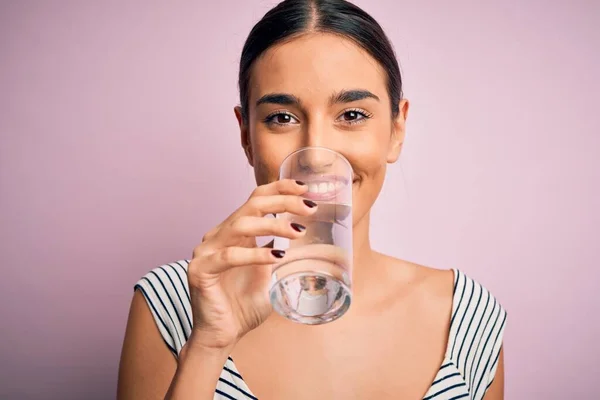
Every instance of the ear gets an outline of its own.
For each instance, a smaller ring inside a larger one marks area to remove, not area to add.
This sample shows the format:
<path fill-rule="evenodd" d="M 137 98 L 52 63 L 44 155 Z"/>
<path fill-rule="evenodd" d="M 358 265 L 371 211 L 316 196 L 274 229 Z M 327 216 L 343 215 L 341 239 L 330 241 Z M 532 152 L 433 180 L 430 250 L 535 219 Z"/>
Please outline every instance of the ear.
<path fill-rule="evenodd" d="M 241 142 L 242 148 L 243 148 L 249 163 L 254 168 L 254 164 L 249 132 L 248 125 L 244 120 L 241 106 L 234 107 L 234 112 L 239 125 Z"/>
<path fill-rule="evenodd" d="M 409 103 L 407 99 L 402 99 L 399 104 L 398 115 L 394 119 L 392 126 L 392 134 L 390 140 L 390 144 L 387 159 L 388 164 L 396 162 L 400 155 L 405 137 L 406 129 L 406 120 L 408 115 Z"/>

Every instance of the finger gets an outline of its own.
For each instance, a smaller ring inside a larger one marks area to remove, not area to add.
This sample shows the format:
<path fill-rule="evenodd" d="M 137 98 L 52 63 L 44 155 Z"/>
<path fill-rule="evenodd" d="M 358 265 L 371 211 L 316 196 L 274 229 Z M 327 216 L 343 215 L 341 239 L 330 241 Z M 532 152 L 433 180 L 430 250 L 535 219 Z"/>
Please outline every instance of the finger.
<path fill-rule="evenodd" d="M 240 215 L 245 215 L 264 216 L 268 214 L 275 214 L 287 212 L 293 214 L 301 216 L 308 216 L 316 212 L 317 204 L 310 200 L 304 199 L 297 195 L 273 195 L 269 196 L 258 196 L 249 199 L 240 210 Z"/>
<path fill-rule="evenodd" d="M 235 238 L 242 236 L 246 237 L 269 236 L 273 236 L 284 237 L 290 239 L 296 239 L 302 237 L 305 233 L 306 227 L 299 223 L 290 221 L 289 219 L 279 218 L 270 218 L 251 216 L 242 216 L 237 219 L 227 228 L 222 231 L 225 236 Z"/>
<path fill-rule="evenodd" d="M 203 243 L 210 240 L 220 231 L 221 227 L 222 224 L 219 225 L 213 228 L 204 235 L 201 242 Z"/>
<path fill-rule="evenodd" d="M 316 203 L 309 200 L 302 199 L 300 196 L 307 190 L 307 186 L 296 181 L 288 179 L 274 182 L 270 184 L 258 187 L 248 201 L 232 214 L 226 220 L 203 236 L 202 243 L 208 242 L 218 236 L 222 236 L 223 227 L 229 224 L 237 219 L 241 216 L 250 215 L 263 217 L 269 214 L 288 212 L 301 216 L 305 216 L 312 215 L 316 210 Z M 281 192 L 290 194 L 275 194 Z M 263 195 L 263 194 L 275 193 L 270 195 Z"/>
<path fill-rule="evenodd" d="M 203 236 L 202 243 L 210 241 L 221 233 L 223 226 L 242 215 L 248 214 L 263 217 L 268 214 L 273 214 L 281 212 L 292 212 L 298 215 L 305 216 L 311 215 L 317 210 L 310 210 L 316 207 L 316 203 L 308 200 L 304 201 L 298 197 L 305 193 L 308 189 L 307 185 L 302 182 L 289 179 L 284 179 L 260 186 L 255 189 L 248 201 L 232 214 L 224 222 L 213 229 Z M 281 196 L 271 200 L 258 199 L 264 197 L 271 197 L 274 196 Z M 295 199 L 287 199 L 282 196 L 288 196 L 295 197 Z"/>
<path fill-rule="evenodd" d="M 198 263 L 198 268 L 201 272 L 216 274 L 222 273 L 230 269 L 243 266 L 262 265 L 272 265 L 278 263 L 285 256 L 285 252 L 281 250 L 276 250 L 265 248 L 228 247 L 227 247 L 203 257 L 196 259 Z"/>
<path fill-rule="evenodd" d="M 282 179 L 263 185 L 259 186 L 255 189 L 250 197 L 263 196 L 275 195 L 282 194 L 299 195 L 303 194 L 307 191 L 308 187 L 305 183 L 291 179 Z"/>

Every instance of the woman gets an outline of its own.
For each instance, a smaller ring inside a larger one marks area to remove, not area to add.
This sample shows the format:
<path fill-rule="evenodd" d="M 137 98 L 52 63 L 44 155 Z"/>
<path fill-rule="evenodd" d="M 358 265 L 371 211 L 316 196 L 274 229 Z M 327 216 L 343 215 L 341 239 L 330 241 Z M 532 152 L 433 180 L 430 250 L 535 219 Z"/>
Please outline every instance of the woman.
<path fill-rule="evenodd" d="M 121 359 L 118 394 L 120 399 L 364 399 L 503 399 L 503 367 L 502 340 L 506 313 L 490 293 L 459 271 L 431 269 L 374 252 L 369 243 L 369 212 L 383 184 L 387 164 L 397 161 L 403 144 L 409 102 L 402 98 L 401 74 L 391 45 L 377 22 L 359 8 L 342 0 L 286 0 L 267 13 L 251 32 L 242 52 L 239 79 L 241 105 L 234 110 L 240 126 L 242 146 L 259 185 L 245 204 L 207 234 L 193 252 L 192 259 L 156 268 L 138 282 L 132 303 Z M 282 212 L 310 216 L 318 206 L 299 197 L 308 189 L 302 182 L 277 181 L 279 165 L 286 155 L 303 146 L 324 146 L 342 153 L 353 166 L 353 233 L 354 237 L 353 304 L 343 317 L 326 325 L 310 326 L 292 323 L 272 312 L 268 297 L 271 266 L 286 256 L 282 251 L 256 247 L 255 236 L 273 235 L 296 239 L 305 233 L 278 219 L 261 218 L 268 214 Z"/>

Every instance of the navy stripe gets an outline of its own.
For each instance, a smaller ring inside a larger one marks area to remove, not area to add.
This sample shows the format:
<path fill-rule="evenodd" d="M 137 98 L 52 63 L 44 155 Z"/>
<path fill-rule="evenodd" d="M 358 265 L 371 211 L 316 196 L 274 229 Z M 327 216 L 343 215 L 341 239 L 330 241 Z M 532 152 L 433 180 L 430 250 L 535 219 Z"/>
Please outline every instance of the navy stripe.
<path fill-rule="evenodd" d="M 251 395 L 251 394 L 240 388 L 236 385 L 233 383 L 226 380 L 222 378 L 219 378 L 219 382 L 220 381 L 239 391 L 248 397 L 254 400 L 258 400 L 257 398 Z"/>
<path fill-rule="evenodd" d="M 173 264 L 169 264 L 169 267 L 171 267 L 178 278 L 182 286 L 190 304 L 191 304 L 191 300 L 190 295 L 188 291 L 188 285 L 186 285 L 181 277 L 181 276 Z M 186 279 L 187 277 L 187 272 L 186 274 Z M 180 264 L 175 264 L 178 265 Z"/>
<path fill-rule="evenodd" d="M 215 389 L 215 392 L 220 395 L 225 397 L 231 400 L 237 400 L 237 399 L 222 391 L 218 389 Z"/>
<path fill-rule="evenodd" d="M 183 334 L 186 342 L 187 342 L 188 338 L 188 336 L 184 327 L 183 320 L 182 322 L 180 314 L 178 311 L 173 300 L 163 281 L 154 271 L 149 271 L 154 275 L 155 275 L 159 282 L 163 288 L 174 310 L 174 312 L 178 320 Z M 176 287 L 172 288 L 176 291 Z M 165 311 L 166 309 L 168 313 L 168 311 L 165 306 Z"/>
<path fill-rule="evenodd" d="M 441 366 L 440 369 L 441 370 L 446 368 L 454 364 L 451 362 L 449 363 L 448 363 L 444 365 Z"/>
<path fill-rule="evenodd" d="M 494 361 L 490 367 L 490 373 L 492 369 L 493 370 L 497 363 L 499 359 L 500 353 L 500 351 L 499 351 L 496 356 L 495 360 Z M 506 316 L 505 317 L 506 319 Z M 495 345 L 494 346 L 495 348 Z"/>
<path fill-rule="evenodd" d="M 424 400 L 428 400 L 433 398 L 448 391 L 462 386 L 466 386 L 466 385 L 463 381 L 462 383 L 456 384 L 443 389 L 439 391 L 434 394 L 423 399 Z"/>
<path fill-rule="evenodd" d="M 181 267 L 182 270 L 185 277 L 186 283 L 187 281 L 187 268 L 189 265 L 189 260 L 184 260 L 185 263 L 186 261 L 186 265 L 184 267 L 178 260 L 175 264 Z M 191 303 L 191 300 L 189 290 L 189 285 L 185 284 L 184 287 L 187 295 Z"/>
<path fill-rule="evenodd" d="M 504 316 L 502 320 L 502 323 L 498 331 L 498 333 L 494 341 L 494 343 L 492 347 L 492 351 L 494 349 L 499 338 L 505 323 L 506 319 L 506 314 L 504 314 Z M 486 376 L 485 372 L 481 377 L 475 391 L 475 393 L 477 393 L 482 382 L 484 377 Z M 487 361 L 483 371 L 486 372 L 488 371 L 488 367 L 491 360 L 491 356 Z"/>
<path fill-rule="evenodd" d="M 238 378 L 243 380 L 242 376 L 238 373 L 232 370 L 225 366 L 224 365 L 223 369 L 233 375 L 237 377 Z"/>
<path fill-rule="evenodd" d="M 471 384 L 475 379 L 475 375 L 481 359 L 482 355 L 480 352 L 480 347 L 483 341 L 483 337 L 479 340 L 475 355 L 476 354 L 480 354 L 478 364 L 476 368 L 472 368 L 475 364 L 477 356 L 476 358 L 475 356 L 471 365 L 470 374 L 469 376 Z M 482 332 L 482 336 L 484 334 L 491 320 L 491 319 L 495 312 L 496 305 L 500 306 L 499 305 L 494 297 L 494 303 L 488 317 Z M 472 383 L 469 388 L 472 390 Z"/>
<path fill-rule="evenodd" d="M 472 285 L 471 295 L 470 293 L 469 299 L 466 306 L 464 308 L 464 312 L 461 319 L 457 330 L 456 331 L 455 339 L 453 343 L 452 349 L 450 353 L 454 359 L 454 352 L 458 337 L 461 331 L 462 326 L 465 318 L 468 312 L 473 296 L 475 289 L 475 283 L 472 279 L 471 281 Z M 456 358 L 457 366 L 457 367 L 461 367 L 457 364 L 461 361 L 457 359 Z M 465 337 L 464 335 L 463 342 L 466 337 L 468 333 L 469 332 L 465 332 Z"/>
<path fill-rule="evenodd" d="M 454 320 L 459 310 L 464 296 L 466 285 L 466 275 L 460 275 L 464 277 L 465 284 L 464 282 L 462 293 L 459 300 L 456 303 L 455 309 L 452 316 L 451 321 L 450 327 L 451 331 L 454 324 Z"/>
<path fill-rule="evenodd" d="M 162 269 L 171 283 L 177 296 L 182 307 L 187 320 L 189 325 L 190 330 L 191 332 L 192 327 L 192 323 L 190 317 L 187 312 L 185 305 L 185 304 L 181 298 L 179 291 L 175 285 L 169 273 L 162 267 L 160 267 L 161 271 Z M 175 309 L 176 311 L 177 313 L 177 309 Z"/>
<path fill-rule="evenodd" d="M 460 356 L 461 354 L 469 333 L 474 319 L 477 314 L 483 293 L 483 288 L 479 285 L 476 286 L 480 289 L 479 297 L 477 303 L 470 320 L 466 330 L 466 333 L 464 337 L 457 356 L 456 360 L 460 365 Z M 469 345 L 469 352 L 473 344 L 473 342 L 472 341 Z M 468 358 L 465 359 L 464 367 L 466 368 L 466 365 Z M 475 338 L 473 335 L 473 339 Z"/>
<path fill-rule="evenodd" d="M 456 400 L 461 398 L 468 397 L 469 395 L 469 393 L 467 393 L 457 396 L 453 397 L 450 399 L 448 400 Z"/>
<path fill-rule="evenodd" d="M 471 355 L 471 350 L 473 350 L 476 339 L 477 341 L 476 349 L 478 348 L 481 340 L 477 340 L 478 331 L 482 327 L 483 320 L 487 312 L 488 306 L 490 302 L 491 294 L 486 290 L 487 299 L 485 307 L 473 336 L 473 342 L 470 347 L 467 353 L 465 360 L 464 370 L 465 376 L 470 376 L 474 362 L 476 354 L 477 354 L 477 350 L 475 352 L 473 357 L 473 361 L 471 364 L 471 368 L 467 370 L 467 364 Z M 482 290 L 483 292 L 483 287 Z"/>
<path fill-rule="evenodd" d="M 177 332 L 176 326 L 173 319 L 171 315 L 167 310 L 165 305 L 163 301 L 157 291 L 155 287 L 152 283 L 147 277 L 143 277 L 142 279 L 146 281 L 150 286 L 153 290 L 156 295 L 156 296 L 162 305 L 163 308 L 166 312 L 173 325 L 173 327 Z M 180 347 L 183 347 L 183 344 L 178 334 L 177 338 L 180 344 Z M 151 303 L 150 299 L 149 302 Z M 187 337 L 186 340 L 187 342 Z"/>
<path fill-rule="evenodd" d="M 454 296 L 455 295 L 458 283 L 459 275 L 459 270 L 455 270 L 454 284 L 453 289 L 453 298 Z"/>
<path fill-rule="evenodd" d="M 502 308 L 498 307 L 498 313 L 494 318 L 494 322 L 482 349 L 481 352 L 477 366 L 475 370 L 476 371 L 483 372 L 479 370 L 481 363 L 481 362 L 486 351 L 485 351 L 487 347 L 489 341 L 494 331 L 497 324 L 501 309 Z M 486 373 L 482 373 L 480 379 L 482 379 L 485 374 Z M 473 377 L 471 384 L 477 378 L 475 377 Z M 477 393 L 477 389 L 476 389 L 474 393 Z"/>
<path fill-rule="evenodd" d="M 166 324 L 161 317 L 161 316 L 156 309 L 145 290 L 141 285 L 137 284 L 134 287 L 134 292 L 137 288 L 141 291 L 147 302 L 153 310 L 157 318 L 161 323 L 167 332 L 169 332 L 169 330 Z M 163 338 L 163 340 L 169 349 L 176 355 L 177 355 L 177 351 L 166 341 L 164 337 Z M 160 335 L 163 336 L 162 334 Z"/>
<path fill-rule="evenodd" d="M 187 262 L 186 266 L 183 266 L 180 262 L 181 261 L 176 261 L 175 264 L 176 264 L 181 267 L 181 268 L 184 272 L 185 273 L 187 274 L 187 270 L 188 269 L 185 267 L 189 265 L 189 262 L 185 261 Z"/>
<path fill-rule="evenodd" d="M 458 372 L 454 372 L 456 373 L 453 373 L 437 380 L 433 382 L 431 386 L 433 386 L 437 384 L 438 383 L 455 376 L 459 376 L 461 374 Z"/>

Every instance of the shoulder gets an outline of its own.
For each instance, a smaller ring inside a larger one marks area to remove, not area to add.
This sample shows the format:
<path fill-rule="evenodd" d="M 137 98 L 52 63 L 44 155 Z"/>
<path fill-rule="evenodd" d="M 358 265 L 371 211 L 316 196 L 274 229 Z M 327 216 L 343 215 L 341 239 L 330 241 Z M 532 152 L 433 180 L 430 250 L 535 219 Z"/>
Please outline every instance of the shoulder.
<path fill-rule="evenodd" d="M 464 321 L 468 317 L 475 321 L 480 322 L 484 320 L 496 321 L 502 324 L 506 318 L 506 311 L 497 298 L 481 284 L 475 280 L 469 277 L 460 270 L 453 270 L 454 274 L 453 303 L 453 320 L 459 319 Z M 456 328 L 464 328 L 460 322 Z M 471 323 L 471 327 L 467 326 L 468 329 L 476 329 Z"/>
<path fill-rule="evenodd" d="M 182 260 L 176 262 L 162 265 L 153 269 L 146 274 L 135 284 L 134 288 L 142 293 L 154 318 L 156 324 L 165 342 L 173 353 L 178 354 L 187 340 L 191 331 L 192 324 L 189 288 L 187 278 L 187 269 L 189 261 Z"/>
<path fill-rule="evenodd" d="M 447 341 L 444 364 L 453 366 L 474 399 L 481 399 L 493 381 L 498 367 L 502 347 L 507 315 L 506 311 L 497 298 L 481 284 L 458 269 L 436 269 L 395 259 L 390 264 L 398 272 L 388 272 L 396 281 L 401 282 L 403 287 L 412 287 L 411 292 L 415 293 L 416 305 L 421 316 L 428 316 L 432 325 L 444 321 Z"/>
<path fill-rule="evenodd" d="M 419 287 L 418 303 L 424 305 L 422 311 L 431 315 L 432 321 L 446 321 L 447 342 L 445 361 L 453 364 L 474 398 L 481 399 L 495 378 L 502 348 L 507 316 L 507 312 L 497 298 L 481 284 L 458 269 L 436 269 L 414 264 L 405 264 L 406 270 L 414 270 L 410 274 L 415 287 Z"/>
<path fill-rule="evenodd" d="M 503 344 L 503 338 L 506 324 L 507 312 L 496 297 L 482 285 L 459 270 L 454 270 L 455 277 L 453 299 L 453 307 L 450 328 L 447 357 L 452 361 L 468 382 L 472 393 L 484 393 L 492 382 L 494 378 Z"/>
<path fill-rule="evenodd" d="M 161 288 L 166 285 L 165 289 L 173 289 L 180 290 L 184 288 L 187 290 L 187 271 L 189 260 L 181 260 L 171 263 L 162 265 L 154 268 L 144 275 L 136 284 L 136 288 L 146 289 L 149 288 L 153 291 L 156 287 Z"/>

